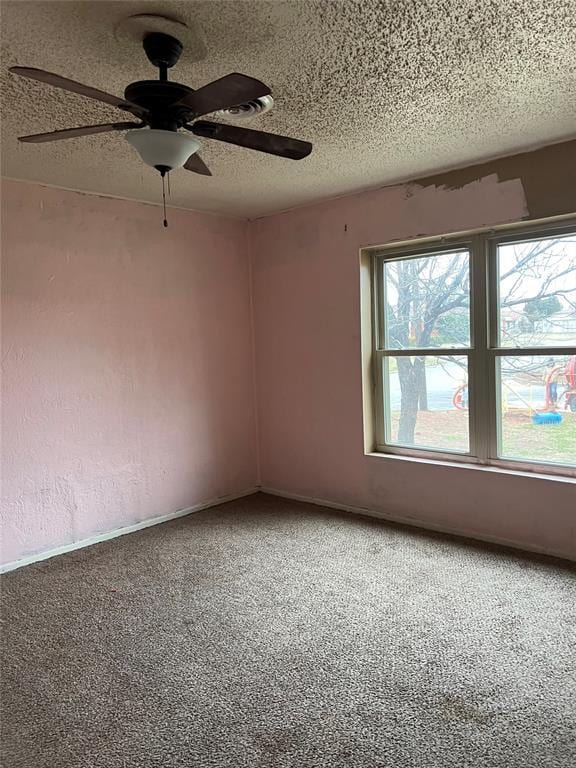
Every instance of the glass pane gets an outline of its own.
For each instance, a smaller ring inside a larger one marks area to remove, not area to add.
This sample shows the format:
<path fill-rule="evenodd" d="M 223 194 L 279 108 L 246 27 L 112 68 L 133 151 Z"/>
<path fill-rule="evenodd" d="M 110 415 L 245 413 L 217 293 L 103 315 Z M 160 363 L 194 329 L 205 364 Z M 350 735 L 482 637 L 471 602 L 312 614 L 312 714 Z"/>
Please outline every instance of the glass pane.
<path fill-rule="evenodd" d="M 470 300 L 469 252 L 462 251 L 429 255 L 413 258 L 383 261 L 385 348 L 389 349 L 465 347 L 470 346 L 470 320 L 469 316 Z"/>
<path fill-rule="evenodd" d="M 503 457 L 570 465 L 576 465 L 576 356 L 560 355 L 552 357 L 542 356 L 504 356 L 498 360 L 497 369 L 499 400 L 498 417 L 501 438 L 499 455 Z"/>
<path fill-rule="evenodd" d="M 469 452 L 469 430 L 467 384 L 467 358 L 463 356 L 428 356 L 422 357 L 395 356 L 383 358 L 383 378 L 385 410 L 385 431 L 387 443 L 409 447 L 464 452 Z"/>
<path fill-rule="evenodd" d="M 499 323 L 500 345 L 505 347 L 556 346 L 576 346 L 576 233 L 569 236 L 502 245 L 498 246 L 499 302 Z"/>

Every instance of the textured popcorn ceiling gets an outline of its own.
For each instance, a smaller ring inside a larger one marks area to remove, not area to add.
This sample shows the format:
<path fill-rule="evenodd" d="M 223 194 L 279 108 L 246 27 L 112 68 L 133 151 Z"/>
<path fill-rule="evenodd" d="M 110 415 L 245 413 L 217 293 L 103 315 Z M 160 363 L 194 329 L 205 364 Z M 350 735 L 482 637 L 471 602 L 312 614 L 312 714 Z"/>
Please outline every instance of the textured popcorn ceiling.
<path fill-rule="evenodd" d="M 5 73 L 8 66 L 17 64 L 44 68 L 120 95 L 128 82 L 153 77 L 155 72 L 138 48 L 117 43 L 112 30 L 121 19 L 135 13 L 165 13 L 193 25 L 204 37 L 208 53 L 201 62 L 185 55 L 170 77 L 195 87 L 235 70 L 263 79 L 272 87 L 276 110 L 242 125 L 291 135 L 314 142 L 313 155 L 297 163 L 206 140 L 201 154 L 214 173 L 213 179 L 182 171 L 172 173 L 172 205 L 250 217 L 373 186 L 416 177 L 573 136 L 576 116 L 576 35 L 574 0 L 367 0 L 276 2 L 228 0 L 208 2 L 148 2 L 125 0 L 118 2 L 2 2 L 2 79 L 3 101 L 2 172 L 5 176 L 158 203 L 161 183 L 156 173 L 142 163 L 119 133 L 39 145 L 18 145 L 16 135 L 125 118 L 122 112 L 98 103 Z"/>

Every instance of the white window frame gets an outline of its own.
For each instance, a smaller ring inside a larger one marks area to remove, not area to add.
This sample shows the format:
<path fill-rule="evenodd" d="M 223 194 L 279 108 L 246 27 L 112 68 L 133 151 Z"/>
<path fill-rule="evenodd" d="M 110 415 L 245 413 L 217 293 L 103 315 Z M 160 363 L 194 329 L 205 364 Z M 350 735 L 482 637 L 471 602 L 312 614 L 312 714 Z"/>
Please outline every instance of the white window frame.
<path fill-rule="evenodd" d="M 537 460 L 531 461 L 498 457 L 499 435 L 499 395 L 497 389 L 496 363 L 499 356 L 562 355 L 576 354 L 576 347 L 499 347 L 497 250 L 499 244 L 576 233 L 576 218 L 552 222 L 478 231 L 466 234 L 414 240 L 408 244 L 366 248 L 361 250 L 361 265 L 369 269 L 370 321 L 367 328 L 367 315 L 363 319 L 363 356 L 370 355 L 369 363 L 364 366 L 364 375 L 370 377 L 369 399 L 368 414 L 365 407 L 365 422 L 371 417 L 369 429 L 365 430 L 365 453 L 376 453 L 430 460 L 490 466 L 510 470 L 576 477 L 576 468 Z M 382 263 L 387 260 L 415 258 L 465 249 L 470 255 L 470 346 L 459 348 L 430 348 L 384 349 L 384 314 L 381 310 L 384 294 Z M 468 357 L 469 452 L 406 447 L 386 442 L 385 435 L 386 401 L 383 384 L 383 358 L 402 356 L 436 356 L 441 353 Z M 371 342 L 366 344 L 366 334 Z"/>

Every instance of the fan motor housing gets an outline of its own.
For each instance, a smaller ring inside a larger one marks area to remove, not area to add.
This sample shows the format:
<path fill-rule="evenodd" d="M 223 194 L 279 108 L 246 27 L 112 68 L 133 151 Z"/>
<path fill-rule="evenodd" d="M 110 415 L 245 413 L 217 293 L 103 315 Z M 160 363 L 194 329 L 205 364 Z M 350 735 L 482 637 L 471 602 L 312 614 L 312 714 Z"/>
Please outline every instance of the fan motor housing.
<path fill-rule="evenodd" d="M 194 116 L 190 108 L 174 106 L 178 102 L 194 90 L 187 86 L 173 81 L 145 80 L 132 83 L 127 86 L 124 93 L 124 98 L 150 111 L 148 121 L 153 128 L 165 128 L 174 130 L 190 120 Z"/>

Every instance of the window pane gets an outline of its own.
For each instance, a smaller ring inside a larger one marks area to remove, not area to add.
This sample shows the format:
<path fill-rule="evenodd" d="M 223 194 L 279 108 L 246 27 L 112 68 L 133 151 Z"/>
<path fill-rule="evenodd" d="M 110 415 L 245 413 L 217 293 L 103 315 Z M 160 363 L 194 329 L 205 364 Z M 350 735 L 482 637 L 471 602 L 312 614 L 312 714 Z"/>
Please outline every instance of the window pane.
<path fill-rule="evenodd" d="M 576 355 L 558 355 L 554 357 L 543 356 L 506 356 L 499 359 L 497 365 L 497 375 L 500 404 L 498 414 L 501 438 L 500 457 L 572 465 L 576 465 Z"/>
<path fill-rule="evenodd" d="M 385 409 L 385 431 L 387 443 L 409 447 L 464 452 L 469 452 L 469 431 L 467 387 L 467 358 L 463 356 L 428 356 L 422 357 L 395 356 L 383 358 L 383 378 Z"/>
<path fill-rule="evenodd" d="M 546 239 L 540 239 L 498 246 L 499 302 L 499 323 L 500 345 L 509 347 L 550 346 L 576 346 L 576 233 L 569 236 Z"/>
<path fill-rule="evenodd" d="M 457 347 L 466 347 L 470 345 L 470 322 L 469 313 L 470 301 L 469 252 L 461 251 L 431 255 L 414 258 L 383 261 L 385 348 L 390 349 Z"/>

